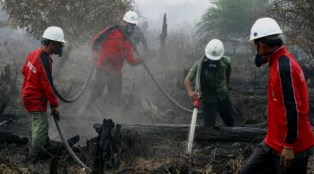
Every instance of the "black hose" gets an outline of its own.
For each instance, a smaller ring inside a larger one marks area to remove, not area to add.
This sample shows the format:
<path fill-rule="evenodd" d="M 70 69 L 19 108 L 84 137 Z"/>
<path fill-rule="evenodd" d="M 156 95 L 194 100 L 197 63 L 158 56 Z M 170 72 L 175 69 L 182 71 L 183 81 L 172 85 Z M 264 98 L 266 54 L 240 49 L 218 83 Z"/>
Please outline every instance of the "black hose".
<path fill-rule="evenodd" d="M 184 111 L 188 112 L 189 113 L 193 113 L 193 110 L 191 109 L 189 109 L 183 106 L 179 103 L 166 92 L 156 80 L 144 62 L 142 62 L 142 64 L 144 68 L 151 78 L 160 91 L 174 104 L 178 107 Z M 122 31 L 124 30 L 121 30 L 126 38 L 127 38 L 133 48 L 138 57 L 142 57 L 141 56 L 139 52 L 132 42 L 128 35 L 124 32 Z M 201 113 L 201 111 L 198 112 Z"/>
<path fill-rule="evenodd" d="M 60 126 L 59 122 L 60 121 L 54 117 L 54 120 L 59 134 L 67 150 L 72 158 L 82 167 L 90 171 L 91 169 L 87 166 L 78 158 L 69 145 Z M 142 64 L 144 68 L 147 72 L 155 84 L 164 95 L 173 103 L 181 109 L 187 112 L 192 113 L 194 111 L 183 106 L 172 98 L 160 85 L 156 80 L 152 74 L 149 70 L 145 63 L 143 62 Z M 86 82 L 79 93 L 75 96 L 70 99 L 67 99 L 62 96 L 57 89 L 53 86 L 55 94 L 59 97 L 58 98 L 64 102 L 69 103 L 71 103 L 75 101 L 82 95 L 91 79 L 92 75 L 94 71 L 94 68 L 93 68 L 90 73 Z M 124 34 L 131 44 L 138 57 L 141 57 L 138 51 L 134 45 L 132 43 L 128 36 L 124 33 Z"/>
<path fill-rule="evenodd" d="M 95 68 L 93 66 L 92 70 L 91 70 L 87 80 L 81 89 L 76 95 L 69 99 L 67 99 L 60 94 L 56 87 L 53 86 L 53 88 L 54 92 L 59 99 L 64 102 L 68 103 L 72 103 L 78 99 L 79 99 L 79 97 L 83 94 L 89 83 L 93 74 Z"/>
<path fill-rule="evenodd" d="M 162 93 L 173 103 L 178 107 L 183 110 L 190 113 L 193 113 L 193 110 L 187 108 L 183 106 L 179 103 L 166 92 L 164 88 L 161 87 L 161 86 L 156 80 L 152 74 L 149 70 L 145 63 L 143 61 L 142 64 L 144 68 L 155 84 Z"/>
<path fill-rule="evenodd" d="M 82 167 L 88 170 L 92 170 L 82 162 L 76 155 L 71 148 L 68 143 L 60 126 L 59 121 L 55 116 L 53 116 L 54 118 L 55 123 L 59 134 L 67 150 L 72 158 Z"/>

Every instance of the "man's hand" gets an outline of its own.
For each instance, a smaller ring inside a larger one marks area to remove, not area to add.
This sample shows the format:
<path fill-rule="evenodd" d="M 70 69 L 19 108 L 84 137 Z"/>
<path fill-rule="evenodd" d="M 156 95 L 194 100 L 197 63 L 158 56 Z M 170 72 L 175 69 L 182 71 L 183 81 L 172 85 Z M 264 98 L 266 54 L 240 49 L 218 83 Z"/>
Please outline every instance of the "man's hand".
<path fill-rule="evenodd" d="M 286 148 L 286 147 L 282 150 L 281 157 L 281 164 L 282 168 L 284 171 L 288 169 L 289 167 L 293 166 L 294 160 L 294 153 L 293 148 Z"/>
<path fill-rule="evenodd" d="M 199 94 L 197 92 L 193 91 L 190 93 L 189 92 L 189 96 L 192 100 L 200 98 Z"/>
<path fill-rule="evenodd" d="M 60 120 L 60 114 L 58 110 L 58 108 L 52 108 L 52 111 L 51 116 L 52 114 L 55 118 L 56 117 L 57 120 Z"/>

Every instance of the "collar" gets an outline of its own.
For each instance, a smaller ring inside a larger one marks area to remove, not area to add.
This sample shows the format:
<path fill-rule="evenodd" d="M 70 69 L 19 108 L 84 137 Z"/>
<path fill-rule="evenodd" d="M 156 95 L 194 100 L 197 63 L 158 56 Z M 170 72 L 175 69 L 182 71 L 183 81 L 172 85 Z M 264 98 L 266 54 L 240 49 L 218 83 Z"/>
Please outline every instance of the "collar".
<path fill-rule="evenodd" d="M 280 56 L 286 53 L 287 51 L 287 47 L 284 45 L 282 46 L 273 52 L 270 57 L 269 63 L 271 64 L 276 61 L 279 57 Z"/>
<path fill-rule="evenodd" d="M 45 54 L 49 55 L 43 48 L 42 46 L 39 50 L 40 52 Z"/>

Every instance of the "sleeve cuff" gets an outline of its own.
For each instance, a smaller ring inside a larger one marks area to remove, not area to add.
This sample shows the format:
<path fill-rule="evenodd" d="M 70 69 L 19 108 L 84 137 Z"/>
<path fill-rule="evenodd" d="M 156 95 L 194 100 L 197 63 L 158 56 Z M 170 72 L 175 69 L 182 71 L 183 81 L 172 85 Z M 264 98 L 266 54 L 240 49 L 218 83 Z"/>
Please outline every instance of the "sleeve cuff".
<path fill-rule="evenodd" d="M 294 144 L 290 144 L 286 143 L 284 144 L 284 148 L 288 148 L 293 149 L 294 148 Z"/>
<path fill-rule="evenodd" d="M 54 105 L 56 104 L 52 105 L 54 104 L 50 104 L 50 107 L 53 108 L 57 108 L 58 106 L 58 104 Z"/>

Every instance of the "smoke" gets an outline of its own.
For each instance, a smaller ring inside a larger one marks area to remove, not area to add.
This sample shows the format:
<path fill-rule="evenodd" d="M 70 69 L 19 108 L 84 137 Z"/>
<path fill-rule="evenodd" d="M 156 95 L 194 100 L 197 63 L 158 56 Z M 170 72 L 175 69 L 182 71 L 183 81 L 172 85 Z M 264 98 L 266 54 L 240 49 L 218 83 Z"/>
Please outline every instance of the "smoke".
<path fill-rule="evenodd" d="M 133 67 L 124 62 L 123 71 L 121 100 L 116 105 L 112 105 L 109 96 L 107 88 L 105 88 L 91 106 L 81 113 L 77 112 L 86 104 L 86 101 L 93 91 L 93 86 L 97 80 L 94 73 L 92 80 L 87 89 L 80 99 L 74 103 L 70 104 L 64 103 L 60 103 L 61 123 L 67 138 L 78 134 L 81 136 L 81 144 L 87 139 L 95 136 L 96 132 L 93 128 L 93 123 L 101 123 L 104 118 L 111 118 L 116 124 L 127 123 L 158 124 L 162 123 L 171 124 L 185 124 L 190 122 L 190 114 L 183 112 L 175 106 L 161 93 L 147 74 L 141 65 Z M 148 8 L 141 8 L 142 14 L 142 21 L 147 21 L 148 25 L 143 31 L 148 43 L 150 51 L 149 54 L 144 53 L 143 46 L 139 45 L 139 49 L 146 64 L 156 79 L 167 92 L 180 103 L 188 108 L 192 106 L 183 86 L 184 71 L 192 66 L 192 65 L 200 56 L 197 45 L 197 39 L 193 37 L 194 33 L 194 23 L 196 18 L 191 16 L 194 12 L 185 7 L 187 3 L 201 13 L 200 9 L 186 1 L 184 4 L 169 4 L 165 3 L 166 7 L 162 6 L 155 12 L 148 15 L 146 10 L 153 10 Z M 54 80 L 55 84 L 64 96 L 71 96 L 78 92 L 86 81 L 89 73 L 94 66 L 95 61 L 92 55 L 90 41 L 87 41 L 87 43 L 72 49 L 69 58 L 57 79 Z M 2 45 L 5 40 L 12 45 L 5 51 L 0 52 L 7 55 L 1 56 L 1 62 L 6 57 L 10 57 L 5 59 L 11 62 L 17 62 L 17 66 L 21 67 L 24 62 L 25 58 L 30 51 L 40 47 L 40 41 L 32 38 L 27 33 L 20 29 L 16 30 L 6 28 L 1 31 Z M 163 12 L 167 12 L 168 22 L 168 34 L 166 42 L 166 56 L 162 58 L 160 50 L 160 37 L 162 25 Z M 51 117 L 49 117 L 50 130 L 49 134 L 51 139 L 56 140 L 60 140 Z M 62 58 L 53 55 L 54 63 L 55 66 Z M 151 1 L 151 8 L 155 2 Z M 18 81 L 22 81 L 21 74 Z M 183 16 L 189 13 L 189 17 Z M 173 13 L 177 10 L 177 14 Z M 155 14 L 159 15 L 151 16 Z"/>
<path fill-rule="evenodd" d="M 164 0 L 135 0 L 135 9 L 140 12 L 140 16 L 142 21 L 148 21 L 152 28 L 159 28 L 162 21 L 162 19 L 165 12 L 168 16 L 169 28 L 171 30 L 177 30 L 180 26 L 184 25 L 188 25 L 188 27 L 194 28 L 196 23 L 199 21 L 201 16 L 210 5 L 210 1 L 206 0 L 170 0 L 172 1 Z"/>
<path fill-rule="evenodd" d="M 106 86 L 100 95 L 93 100 L 93 104 L 81 113 L 77 112 L 87 104 L 87 100 L 94 90 L 93 86 L 97 80 L 94 72 L 92 80 L 84 94 L 78 101 L 72 104 L 61 104 L 60 109 L 64 116 L 61 118 L 63 126 L 68 137 L 79 134 L 85 139 L 95 136 L 95 131 L 92 127 L 94 123 L 101 123 L 104 118 L 109 118 L 118 124 L 133 124 L 137 123 L 148 124 L 188 124 L 191 115 L 182 111 L 174 105 L 160 92 L 141 65 L 135 67 L 131 66 L 124 62 L 122 84 L 122 89 L 121 100 L 113 106 Z M 148 43 L 150 50 L 149 54 L 145 54 L 143 47 L 139 44 L 139 49 L 146 64 L 156 79 L 167 92 L 180 103 L 184 104 L 188 108 L 192 106 L 183 86 L 184 70 L 189 69 L 196 60 L 200 57 L 199 53 L 194 51 L 196 45 L 190 33 L 184 30 L 180 30 L 169 32 L 166 43 L 167 50 L 167 57 L 160 57 L 161 53 L 159 52 L 160 42 L 158 37 L 161 31 L 148 28 L 144 33 Z M 89 73 L 94 65 L 94 60 L 91 55 L 91 46 L 89 44 L 76 48 L 71 51 L 70 58 L 66 63 L 59 78 L 56 81 L 59 89 L 65 89 L 61 92 L 65 95 L 70 95 L 78 91 L 86 81 Z M 53 128 L 51 133 L 56 139 L 58 136 Z"/>

